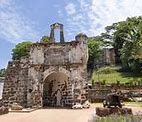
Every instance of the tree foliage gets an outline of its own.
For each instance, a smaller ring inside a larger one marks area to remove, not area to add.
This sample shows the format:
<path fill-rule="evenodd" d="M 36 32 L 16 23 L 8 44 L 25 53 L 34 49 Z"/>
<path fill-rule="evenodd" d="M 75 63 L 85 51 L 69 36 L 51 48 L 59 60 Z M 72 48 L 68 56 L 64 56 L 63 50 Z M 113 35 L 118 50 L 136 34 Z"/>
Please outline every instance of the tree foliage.
<path fill-rule="evenodd" d="M 49 43 L 50 42 L 50 38 L 48 36 L 44 36 L 41 38 L 41 42 Z"/>
<path fill-rule="evenodd" d="M 4 68 L 2 69 L 0 69 L 0 77 L 4 77 L 5 75 L 6 69 Z"/>
<path fill-rule="evenodd" d="M 112 42 L 112 46 L 114 46 L 116 57 L 117 64 L 118 63 L 122 63 L 124 68 L 127 68 L 132 70 L 133 71 L 141 71 L 141 67 L 142 53 L 142 16 L 138 17 L 127 18 L 127 20 L 112 24 L 111 26 L 108 26 L 105 28 L 107 33 L 103 34 L 103 38 Z"/>
<path fill-rule="evenodd" d="M 88 46 L 89 57 L 88 62 L 88 68 L 91 68 L 89 69 L 93 68 L 94 60 L 100 57 L 101 51 L 101 46 L 103 45 L 103 41 L 101 37 L 97 36 L 99 37 L 93 37 L 88 39 L 88 44 L 87 42 Z"/>
<path fill-rule="evenodd" d="M 14 49 L 12 49 L 12 59 L 14 60 L 18 60 L 22 58 L 20 57 L 29 57 L 29 48 L 32 43 L 33 42 L 27 41 L 19 43 L 18 43 Z"/>

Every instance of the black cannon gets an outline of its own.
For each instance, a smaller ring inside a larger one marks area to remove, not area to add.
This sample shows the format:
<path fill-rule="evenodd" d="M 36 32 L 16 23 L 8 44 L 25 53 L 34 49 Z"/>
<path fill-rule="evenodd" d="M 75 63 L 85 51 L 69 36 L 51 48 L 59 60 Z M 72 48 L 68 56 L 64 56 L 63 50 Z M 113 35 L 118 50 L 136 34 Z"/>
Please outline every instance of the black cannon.
<path fill-rule="evenodd" d="M 121 100 L 120 99 L 120 95 L 116 93 L 110 93 L 112 94 L 108 94 L 106 98 L 103 102 L 103 107 L 109 107 L 107 108 L 113 107 L 117 107 L 122 108 Z"/>

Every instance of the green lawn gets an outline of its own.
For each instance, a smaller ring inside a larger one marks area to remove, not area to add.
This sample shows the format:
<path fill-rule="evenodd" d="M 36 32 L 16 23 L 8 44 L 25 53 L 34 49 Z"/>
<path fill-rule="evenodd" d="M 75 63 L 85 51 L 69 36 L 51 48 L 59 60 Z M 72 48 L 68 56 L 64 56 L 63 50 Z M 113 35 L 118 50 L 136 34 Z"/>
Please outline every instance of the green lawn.
<path fill-rule="evenodd" d="M 127 106 L 134 107 L 142 107 L 142 102 L 125 102 L 124 104 Z"/>
<path fill-rule="evenodd" d="M 130 72 L 120 72 L 120 67 L 116 67 L 112 66 L 114 67 L 109 67 L 101 68 L 96 71 L 95 70 L 92 76 L 92 80 L 97 81 L 105 81 L 107 83 L 117 83 L 115 82 L 120 81 L 120 83 L 124 83 L 133 82 L 131 83 L 138 82 L 142 82 L 142 74 L 137 74 Z"/>
<path fill-rule="evenodd" d="M 102 117 L 97 117 L 99 116 L 95 117 L 95 115 L 92 120 L 88 121 L 91 122 L 142 122 L 141 119 L 142 121 L 142 115 L 126 115 L 122 116 L 116 115 L 110 115 L 112 116 Z"/>

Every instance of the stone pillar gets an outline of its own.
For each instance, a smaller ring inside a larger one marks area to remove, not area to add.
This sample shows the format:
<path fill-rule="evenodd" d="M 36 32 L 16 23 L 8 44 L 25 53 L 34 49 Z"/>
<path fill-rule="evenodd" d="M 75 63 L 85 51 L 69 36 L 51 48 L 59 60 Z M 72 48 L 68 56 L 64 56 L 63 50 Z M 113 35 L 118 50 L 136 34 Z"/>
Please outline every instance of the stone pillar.
<path fill-rule="evenodd" d="M 61 23 L 60 28 L 60 43 L 64 43 L 64 36 L 63 29 L 63 25 Z"/>
<path fill-rule="evenodd" d="M 80 34 L 76 35 L 75 39 L 77 39 L 75 40 L 79 42 L 82 54 L 82 62 L 84 66 L 85 70 L 87 70 L 88 54 L 88 48 L 87 44 L 88 38 L 86 35 L 87 34 L 82 33 L 78 33 Z"/>
<path fill-rule="evenodd" d="M 55 42 L 54 33 L 54 26 L 53 25 L 49 26 L 51 27 L 50 38 L 51 42 Z"/>
<path fill-rule="evenodd" d="M 55 42 L 55 38 L 54 31 L 56 29 L 60 29 L 60 43 L 63 43 L 64 41 L 64 37 L 63 28 L 63 24 L 58 23 L 54 23 L 56 24 L 53 24 L 50 26 L 51 28 L 50 38 L 51 42 Z"/>
<path fill-rule="evenodd" d="M 33 67 L 29 68 L 29 77 L 30 81 L 29 79 L 30 82 L 28 84 L 28 91 L 27 89 L 28 95 L 27 97 L 28 101 L 28 106 L 31 107 L 37 107 L 37 108 L 42 106 L 42 75 L 43 69 L 42 65 L 34 65 Z"/>

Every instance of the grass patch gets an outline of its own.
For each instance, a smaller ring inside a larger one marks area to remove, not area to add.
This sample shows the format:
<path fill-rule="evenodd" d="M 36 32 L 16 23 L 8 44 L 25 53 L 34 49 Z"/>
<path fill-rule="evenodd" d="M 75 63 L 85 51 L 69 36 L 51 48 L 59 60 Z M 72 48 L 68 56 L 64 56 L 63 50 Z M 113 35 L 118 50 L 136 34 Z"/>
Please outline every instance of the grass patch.
<path fill-rule="evenodd" d="M 109 83 L 117 83 L 119 81 L 121 83 L 130 83 L 132 84 L 137 83 L 141 83 L 142 85 L 142 73 L 137 74 L 132 72 L 125 72 L 121 71 L 121 67 L 112 66 L 110 67 L 104 67 L 94 71 L 92 76 L 92 80 L 93 80 L 95 81 L 93 82 L 98 81 L 104 82 L 108 84 Z"/>
<path fill-rule="evenodd" d="M 127 106 L 134 107 L 142 107 L 142 102 L 125 102 L 126 107 Z"/>
<path fill-rule="evenodd" d="M 105 117 L 95 117 L 91 120 L 88 122 L 142 122 L 142 115 L 137 115 L 133 116 L 135 115 L 129 115 L 123 116 L 111 115 L 113 116 Z"/>

